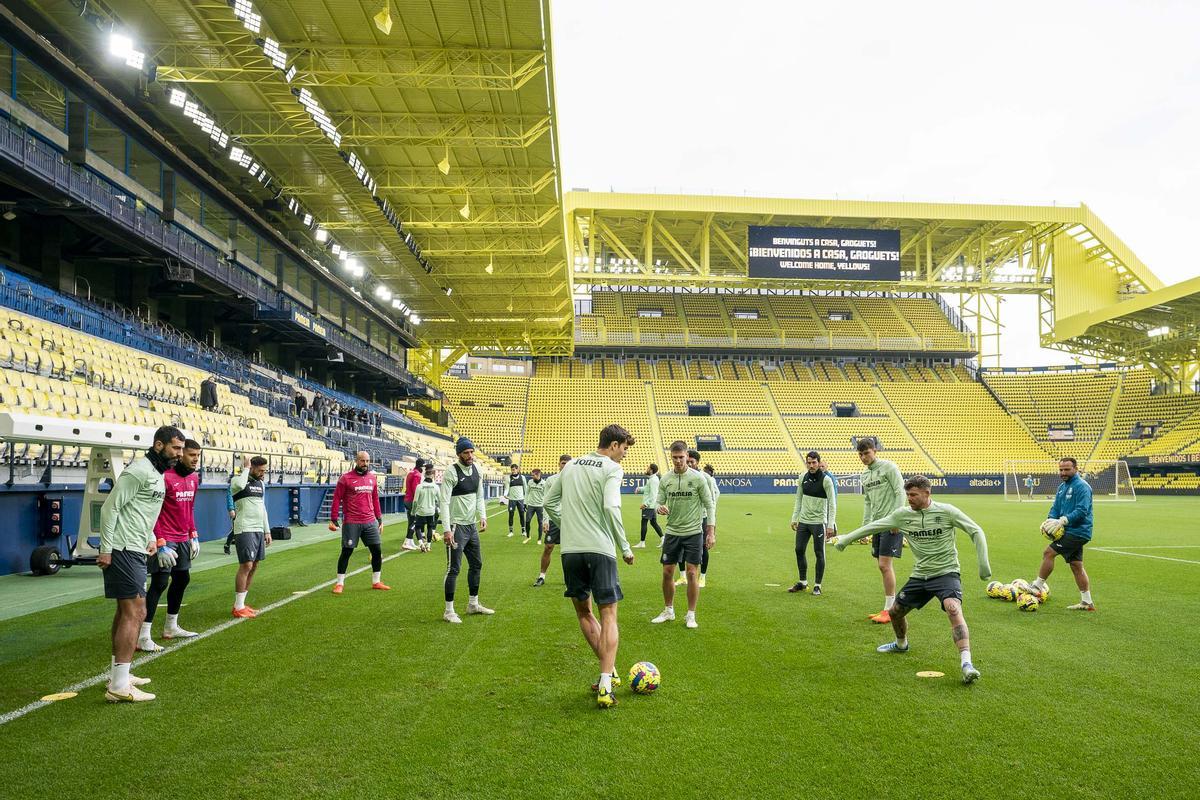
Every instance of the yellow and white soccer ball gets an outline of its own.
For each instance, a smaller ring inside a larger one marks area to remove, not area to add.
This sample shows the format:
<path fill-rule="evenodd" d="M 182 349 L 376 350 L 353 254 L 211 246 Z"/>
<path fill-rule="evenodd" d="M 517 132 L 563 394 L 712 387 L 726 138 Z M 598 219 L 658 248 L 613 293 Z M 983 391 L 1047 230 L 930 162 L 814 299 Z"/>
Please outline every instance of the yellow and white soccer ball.
<path fill-rule="evenodd" d="M 1013 602 L 1018 600 L 1020 593 L 1010 584 L 1006 584 L 1001 587 L 1001 592 L 1000 597 L 1006 601 Z"/>
<path fill-rule="evenodd" d="M 1025 593 L 1021 593 L 1017 600 L 1017 606 L 1019 610 L 1029 612 L 1037 611 L 1040 603 L 1037 597 L 1031 594 Z"/>
<path fill-rule="evenodd" d="M 1050 541 L 1057 541 L 1062 538 L 1065 529 L 1059 524 L 1057 519 L 1047 519 L 1041 524 L 1040 531 Z"/>
<path fill-rule="evenodd" d="M 990 581 L 986 587 L 986 593 L 988 597 L 999 599 L 1002 596 L 1001 591 L 1004 585 L 997 581 Z"/>

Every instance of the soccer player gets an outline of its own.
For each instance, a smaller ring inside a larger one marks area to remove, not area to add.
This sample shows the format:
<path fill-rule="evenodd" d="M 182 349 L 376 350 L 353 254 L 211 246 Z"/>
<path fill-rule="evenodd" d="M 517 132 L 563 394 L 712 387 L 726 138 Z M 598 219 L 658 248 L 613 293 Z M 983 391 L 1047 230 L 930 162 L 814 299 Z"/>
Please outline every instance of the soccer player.
<path fill-rule="evenodd" d="M 153 561 L 149 563 L 150 583 L 146 598 L 146 615 L 138 638 L 137 649 L 146 652 L 156 652 L 164 649 L 152 640 L 151 629 L 157 606 L 163 592 L 167 592 L 167 620 L 163 634 L 165 639 L 196 637 L 197 633 L 181 628 L 177 623 L 184 593 L 190 581 L 191 562 L 199 555 L 200 545 L 194 519 L 194 504 L 199 485 L 199 476 L 196 472 L 201 453 L 201 444 L 187 438 L 178 461 L 163 473 L 165 496 L 154 530 L 157 552 Z"/>
<path fill-rule="evenodd" d="M 647 527 L 651 525 L 660 538 L 657 546 L 662 547 L 664 534 L 656 519 L 656 512 L 658 489 L 661 481 L 658 465 L 652 463 L 647 468 L 645 473 L 647 477 L 642 490 L 642 502 L 639 507 L 641 512 L 640 541 L 634 548 L 646 548 Z"/>
<path fill-rule="evenodd" d="M 1042 525 L 1043 532 L 1051 536 L 1061 531 L 1062 535 L 1045 549 L 1041 566 L 1032 587 L 1042 594 L 1046 592 L 1046 581 L 1052 572 L 1056 555 L 1061 555 L 1071 569 L 1081 596 L 1079 603 L 1068 606 L 1069 610 L 1095 611 L 1090 590 L 1090 580 L 1083 563 L 1083 548 L 1091 540 L 1093 527 L 1092 492 L 1090 485 L 1078 475 L 1077 459 L 1065 456 L 1059 462 L 1060 485 L 1046 520 Z"/>
<path fill-rule="evenodd" d="M 414 542 L 415 524 L 412 510 L 416 489 L 423 480 L 424 468 L 427 462 L 422 458 L 417 458 L 413 468 L 405 477 L 405 492 L 404 501 L 408 522 L 406 536 L 402 545 L 402 550 L 413 550 L 418 549 Z"/>
<path fill-rule="evenodd" d="M 482 476 L 473 461 L 474 445 L 467 437 L 459 437 L 455 447 L 457 460 L 443 475 L 441 494 L 441 514 L 448 559 L 448 567 L 444 582 L 445 609 L 443 619 L 448 622 L 458 624 L 462 622 L 454 607 L 456 585 L 464 553 L 469 565 L 468 577 L 469 597 L 467 614 L 494 615 L 493 610 L 482 605 L 478 598 L 481 576 L 482 560 L 479 534 L 488 528 Z"/>
<path fill-rule="evenodd" d="M 1024 480 L 1024 484 L 1028 491 L 1029 498 L 1033 500 L 1036 482 L 1030 473 L 1026 477 Z"/>
<path fill-rule="evenodd" d="M 561 531 L 559 525 L 554 520 L 550 505 L 550 491 L 565 467 L 572 460 L 570 455 L 562 454 L 559 460 L 559 473 L 546 479 L 546 502 L 547 518 L 542 527 L 544 538 L 544 548 L 541 555 L 539 575 L 532 586 L 537 587 L 544 585 L 546 576 L 550 563 L 554 547 L 560 542 Z M 558 504 L 561 499 L 561 494 L 553 501 Z M 556 506 L 553 512 L 561 514 L 561 510 Z"/>
<path fill-rule="evenodd" d="M 820 455 L 815 450 L 806 454 L 806 471 L 799 482 L 791 523 L 792 530 L 796 532 L 795 550 L 799 579 L 788 591 L 793 593 L 804 592 L 807 588 L 807 541 L 812 540 L 815 559 L 815 582 L 813 588 L 813 596 L 820 596 L 825 564 L 824 542 L 827 536 L 833 536 L 835 532 L 837 495 L 833 479 L 821 467 Z"/>
<path fill-rule="evenodd" d="M 434 465 L 427 461 L 424 467 L 424 479 L 416 488 L 412 505 L 410 511 L 417 523 L 417 543 L 421 552 L 429 552 L 432 539 L 434 533 L 437 508 L 440 501 L 440 489 L 434 481 Z"/>
<path fill-rule="evenodd" d="M 667 517 L 666 533 L 661 560 L 663 567 L 662 587 L 664 599 L 664 610 L 650 621 L 656 624 L 676 619 L 673 604 L 675 592 L 674 574 L 677 563 L 682 560 L 686 563 L 688 609 L 685 619 L 686 628 L 699 628 L 695 615 L 699 592 L 698 574 L 703 550 L 715 544 L 715 508 L 709 489 L 709 483 L 704 474 L 688 466 L 688 449 L 686 443 L 677 440 L 670 448 L 673 469 L 660 483 L 657 512 Z"/>
<path fill-rule="evenodd" d="M 601 430 L 596 453 L 568 462 L 548 491 L 547 502 L 551 519 L 561 527 L 561 560 L 566 588 L 563 596 L 571 598 L 583 636 L 599 660 L 600 678 L 595 689 L 598 708 L 609 708 L 616 704 L 613 688 L 616 656 L 619 640 L 617 604 L 623 597 L 617 570 L 616 551 L 620 550 L 626 563 L 632 565 L 635 557 L 625 536 L 621 513 L 621 487 L 623 472 L 619 464 L 635 439 L 620 425 L 610 425 Z M 593 612 L 593 600 L 598 608 L 599 620 Z"/>
<path fill-rule="evenodd" d="M 542 527 L 545 519 L 544 506 L 544 501 L 547 485 L 543 480 L 539 469 L 533 469 L 527 486 L 524 533 L 525 541 L 529 541 L 531 527 L 535 528 L 537 535 L 537 542 L 542 543 Z M 536 526 L 533 522 L 535 515 L 537 520 Z"/>
<path fill-rule="evenodd" d="M 928 478 L 919 475 L 909 478 L 904 484 L 908 507 L 896 510 L 847 534 L 836 536 L 831 541 L 840 552 L 851 542 L 872 534 L 898 529 L 907 536 L 915 561 L 911 576 L 900 592 L 890 614 L 890 621 L 896 636 L 895 641 L 876 648 L 879 653 L 903 653 L 909 650 L 907 613 L 922 608 L 932 597 L 937 597 L 949 620 L 953 639 L 959 652 L 963 684 L 971 684 L 981 676 L 972 663 L 968 629 L 962 609 L 962 589 L 958 556 L 954 538 L 954 528 L 962 529 L 971 539 L 976 549 L 979 579 L 986 581 L 991 575 L 986 540 L 983 530 L 974 521 L 953 505 L 931 501 L 931 484 Z"/>
<path fill-rule="evenodd" d="M 336 485 L 331 506 L 330 530 L 337 531 L 339 511 L 344 509 L 344 520 L 341 528 L 342 548 L 337 564 L 336 581 L 332 590 L 336 596 L 343 593 L 347 567 L 349 560 L 360 540 L 367 546 L 371 556 L 372 578 L 372 589 L 385 591 L 391 588 L 381 581 L 382 555 L 382 544 L 381 535 L 382 511 L 379 497 L 378 478 L 370 469 L 370 457 L 368 451 L 356 452 L 354 468 L 341 476 Z M 410 535 L 414 528 L 411 515 L 408 526 Z"/>
<path fill-rule="evenodd" d="M 714 471 L 711 465 L 706 465 L 704 470 L 700 470 L 699 461 L 700 456 L 698 451 L 690 448 L 687 452 L 687 464 L 689 468 L 699 471 L 708 483 L 709 491 L 712 501 L 712 515 L 715 520 L 715 509 L 720 492 L 715 480 Z M 702 554 L 698 582 L 699 588 L 706 588 L 706 575 L 710 554 L 709 548 L 705 548 Z M 678 565 L 679 569 L 679 576 L 676 582 L 676 586 L 683 585 L 687 583 L 685 562 L 681 559 Z M 710 515 L 707 510 L 702 521 L 701 532 L 707 525 L 707 520 Z"/>
<path fill-rule="evenodd" d="M 530 538 L 526 529 L 525 510 L 525 498 L 527 485 L 525 477 L 521 474 L 519 464 L 510 464 L 510 474 L 507 492 L 505 497 L 508 508 L 508 531 L 507 538 L 513 537 L 513 519 L 514 511 L 518 512 L 517 520 L 519 529 L 524 535 L 524 543 L 528 542 Z"/>
<path fill-rule="evenodd" d="M 231 479 L 230 488 L 235 505 L 234 534 L 236 551 L 239 565 L 235 578 L 235 597 L 232 616 L 242 618 L 253 618 L 257 616 L 257 611 L 244 603 L 260 560 L 266 559 L 266 548 L 272 543 L 266 507 L 264 478 L 266 473 L 267 459 L 261 456 L 243 456 L 243 470 Z"/>
<path fill-rule="evenodd" d="M 876 456 L 877 442 L 872 436 L 858 439 L 857 449 L 860 460 L 866 467 L 861 477 L 864 500 L 864 525 L 874 522 L 896 510 L 905 507 L 904 482 L 898 467 L 892 462 Z M 872 555 L 876 559 L 882 578 L 884 590 L 884 606 L 882 611 L 868 617 L 873 623 L 884 624 L 890 622 L 890 610 L 895 601 L 896 583 L 893 560 L 902 556 L 904 536 L 897 531 L 885 531 L 874 534 L 871 539 Z"/>
<path fill-rule="evenodd" d="M 151 681 L 129 674 L 140 627 L 146 614 L 147 556 L 156 556 L 157 544 L 154 529 L 166 492 L 163 475 L 179 458 L 185 439 L 177 427 L 163 426 L 155 431 L 152 445 L 143 458 L 135 460 L 121 472 L 104 502 L 100 514 L 100 543 L 97 564 L 102 571 L 106 598 L 116 599 L 117 605 L 111 630 L 112 652 L 111 671 L 105 697 L 108 702 L 138 702 L 154 700 L 156 696 L 138 688 Z"/>

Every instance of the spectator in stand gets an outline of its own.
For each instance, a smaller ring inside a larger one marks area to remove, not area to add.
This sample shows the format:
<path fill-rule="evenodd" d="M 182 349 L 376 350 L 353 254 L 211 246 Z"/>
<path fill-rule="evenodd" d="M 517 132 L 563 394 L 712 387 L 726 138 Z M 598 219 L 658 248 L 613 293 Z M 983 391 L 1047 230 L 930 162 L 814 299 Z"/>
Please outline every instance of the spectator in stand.
<path fill-rule="evenodd" d="M 322 395 L 315 393 L 311 405 L 311 411 L 314 424 L 326 425 L 325 410 L 325 401 Z"/>
<path fill-rule="evenodd" d="M 294 403 L 296 415 L 299 418 L 304 418 L 307 407 L 307 401 L 304 395 L 298 390 L 295 393 Z"/>
<path fill-rule="evenodd" d="M 215 376 L 210 375 L 200 385 L 199 403 L 202 409 L 209 411 L 215 410 L 218 404 L 217 391 L 217 385 L 215 380 Z"/>

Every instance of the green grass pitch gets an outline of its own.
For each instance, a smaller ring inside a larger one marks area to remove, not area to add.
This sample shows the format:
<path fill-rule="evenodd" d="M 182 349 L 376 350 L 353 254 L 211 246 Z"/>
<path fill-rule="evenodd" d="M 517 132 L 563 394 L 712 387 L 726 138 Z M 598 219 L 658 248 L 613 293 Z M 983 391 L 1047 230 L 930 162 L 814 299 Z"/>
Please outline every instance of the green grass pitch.
<path fill-rule="evenodd" d="M 533 589 L 539 548 L 506 537 L 500 513 L 484 537 L 483 601 L 498 611 L 454 627 L 441 621 L 443 553 L 405 554 L 384 565 L 391 593 L 368 591 L 369 575 L 352 576 L 341 598 L 323 589 L 144 665 L 158 701 L 109 707 L 99 686 L 0 726 L 0 796 L 8 798 L 281 798 L 304 797 L 418 798 L 893 797 L 915 798 L 1196 797 L 1200 792 L 1197 675 L 1200 549 L 1195 500 L 1154 498 L 1096 506 L 1096 537 L 1086 556 L 1098 613 L 1067 612 L 1079 596 L 1062 561 L 1051 578 L 1051 601 L 1032 615 L 985 596 L 968 539 L 958 538 L 973 655 L 984 677 L 964 688 L 945 616 L 933 603 L 910 617 L 910 653 L 897 657 L 874 653 L 892 632 L 864 618 L 881 607 L 881 584 L 867 547 L 829 550 L 824 598 L 785 593 L 795 577 L 789 495 L 722 497 L 718 542 L 699 608 L 700 630 L 647 622 L 662 607 L 657 549 L 638 550 L 635 566 L 622 566 L 620 671 L 643 658 L 660 666 L 663 687 L 647 698 L 619 689 L 619 707 L 599 712 L 588 689 L 598 670 L 563 596 L 557 557 L 545 587 Z M 104 670 L 112 604 L 96 598 L 0 623 L 0 715 Z M 1033 578 L 1044 542 L 1036 531 L 1047 507 L 976 496 L 946 497 L 984 525 L 996 579 Z M 249 599 L 258 608 L 331 579 L 338 549 L 334 538 L 266 560 Z M 230 617 L 233 566 L 198 573 L 188 591 L 183 621 L 196 631 L 212 628 Z M 841 497 L 840 528 L 850 531 L 861 512 L 860 497 Z M 626 498 L 626 529 L 637 538 L 637 498 Z M 385 552 L 398 551 L 403 525 L 385 531 Z M 944 679 L 919 679 L 918 670 L 942 670 Z M 901 583 L 912 565 L 907 553 L 897 568 Z M 465 607 L 465 564 L 458 609 Z M 360 549 L 351 568 L 367 563 Z"/>

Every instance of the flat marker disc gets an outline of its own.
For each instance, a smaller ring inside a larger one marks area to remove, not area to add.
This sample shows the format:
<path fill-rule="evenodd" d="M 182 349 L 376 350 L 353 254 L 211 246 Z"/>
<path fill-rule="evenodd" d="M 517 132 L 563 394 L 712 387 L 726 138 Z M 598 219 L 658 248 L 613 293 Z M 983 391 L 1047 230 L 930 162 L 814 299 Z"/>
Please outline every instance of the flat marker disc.
<path fill-rule="evenodd" d="M 917 671 L 916 676 L 922 678 L 937 678 L 944 677 L 945 673 L 938 671 Z"/>
<path fill-rule="evenodd" d="M 774 583 L 765 583 L 764 586 L 769 587 L 780 587 L 781 585 L 782 584 Z"/>
<path fill-rule="evenodd" d="M 63 692 L 61 693 L 50 694 L 41 698 L 42 701 L 47 702 L 54 702 L 73 698 L 77 696 L 77 692 Z"/>

